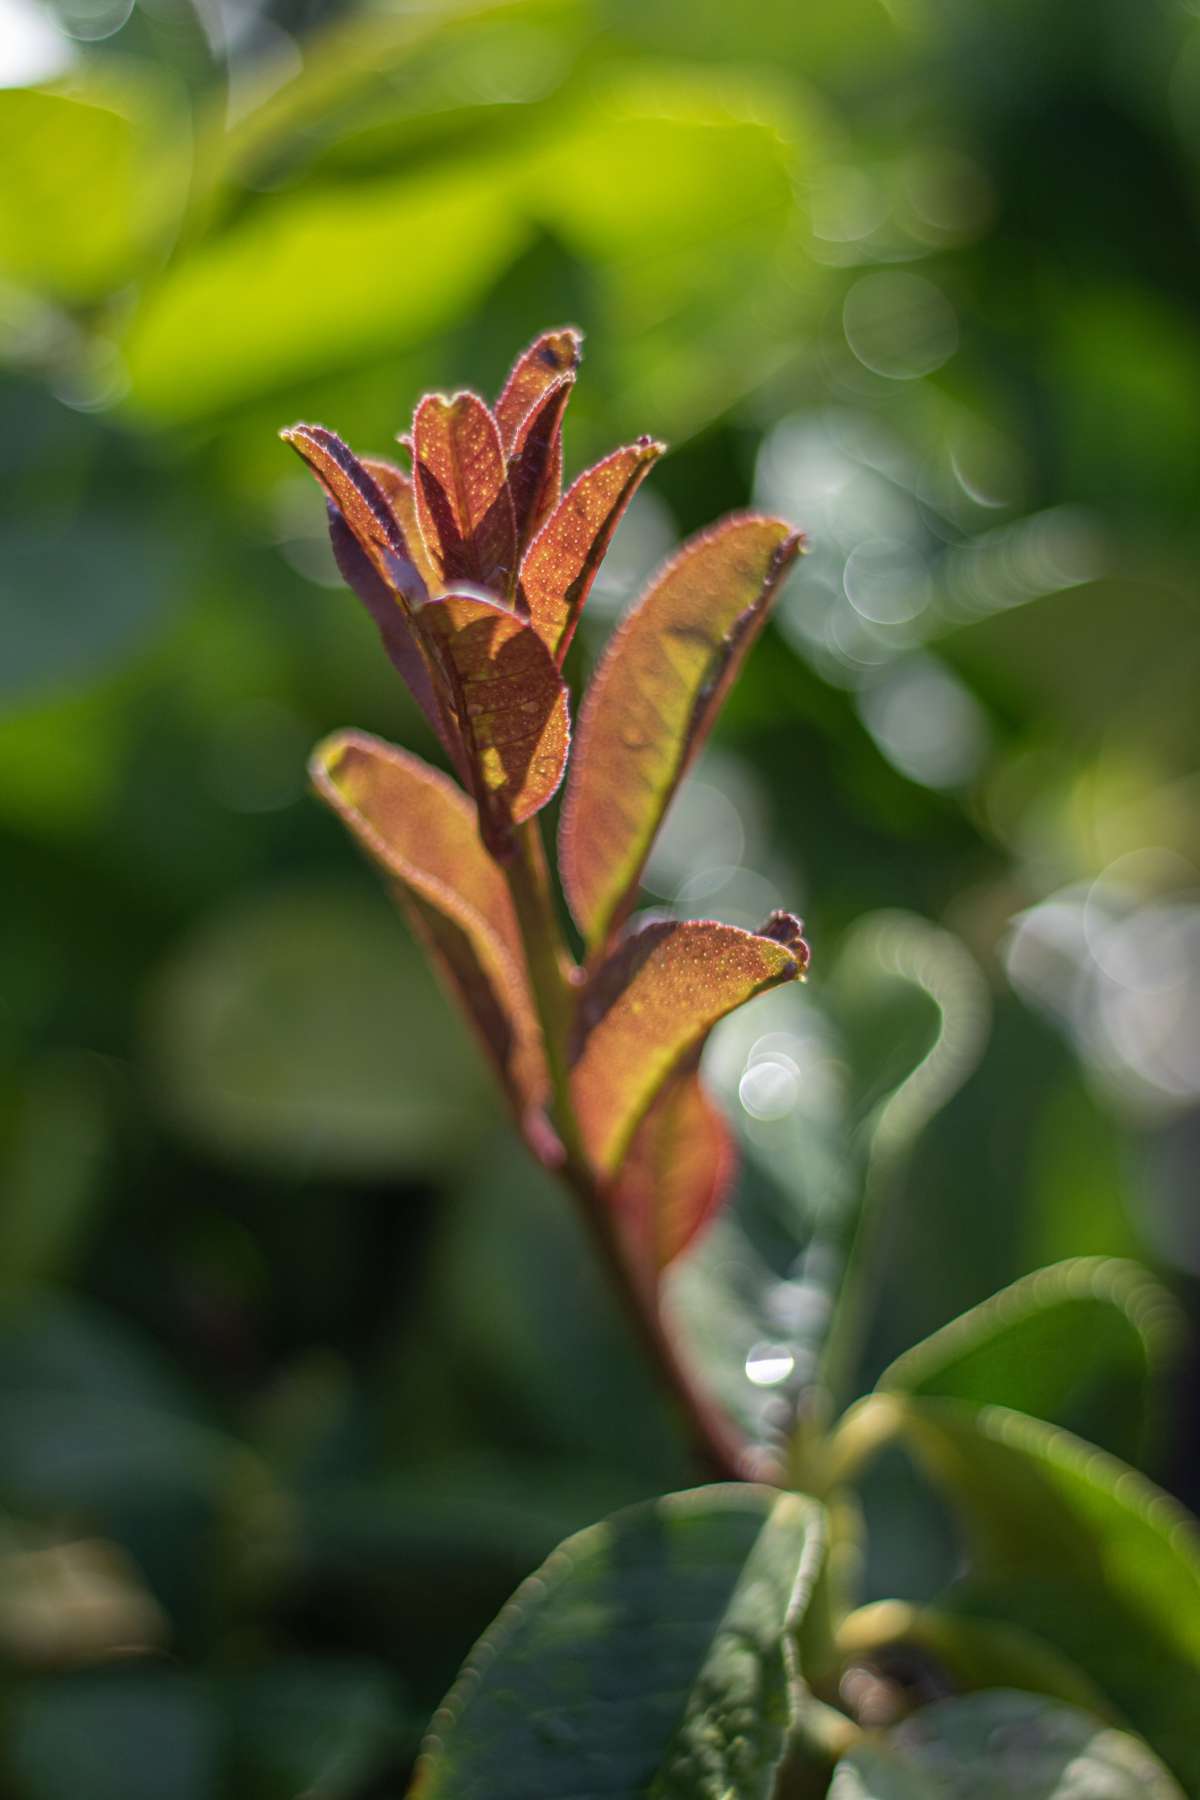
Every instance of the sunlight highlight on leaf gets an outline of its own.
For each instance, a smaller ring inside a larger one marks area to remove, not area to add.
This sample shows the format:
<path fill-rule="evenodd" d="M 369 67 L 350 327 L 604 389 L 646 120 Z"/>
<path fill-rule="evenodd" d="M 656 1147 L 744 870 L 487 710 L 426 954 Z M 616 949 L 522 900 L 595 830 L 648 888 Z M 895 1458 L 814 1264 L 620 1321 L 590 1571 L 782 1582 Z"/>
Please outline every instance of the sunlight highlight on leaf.
<path fill-rule="evenodd" d="M 506 589 L 516 567 L 516 531 L 499 432 L 490 411 L 479 397 L 465 390 L 449 398 L 439 394 L 426 395 L 416 410 L 412 434 L 416 507 L 426 548 L 445 583 L 465 581 Z"/>
<path fill-rule="evenodd" d="M 570 907 L 592 950 L 600 946 L 632 902 L 641 869 L 674 790 L 699 749 L 785 575 L 802 548 L 802 539 L 780 520 L 750 515 L 732 518 L 691 540 L 659 575 L 614 636 L 592 684 L 579 721 L 576 752 L 564 807 L 560 860 Z"/>

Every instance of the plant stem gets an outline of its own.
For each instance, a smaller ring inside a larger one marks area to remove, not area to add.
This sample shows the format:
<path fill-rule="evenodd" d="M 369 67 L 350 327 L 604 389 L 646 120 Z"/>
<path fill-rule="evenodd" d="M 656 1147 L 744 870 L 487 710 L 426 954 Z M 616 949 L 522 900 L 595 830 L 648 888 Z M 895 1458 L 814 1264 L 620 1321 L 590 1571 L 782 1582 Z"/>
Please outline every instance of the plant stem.
<path fill-rule="evenodd" d="M 714 1476 L 727 1481 L 761 1477 L 737 1431 L 694 1384 L 664 1326 L 657 1301 L 656 1285 L 639 1281 L 614 1222 L 612 1210 L 586 1156 L 569 1090 L 570 1038 L 575 1009 L 575 970 L 560 929 L 538 820 L 533 819 L 516 832 L 515 853 L 505 869 L 522 938 L 532 993 L 542 1031 L 551 1086 L 554 1120 L 565 1152 L 560 1174 L 577 1198 L 589 1233 L 643 1347 L 680 1406 L 699 1453 Z"/>

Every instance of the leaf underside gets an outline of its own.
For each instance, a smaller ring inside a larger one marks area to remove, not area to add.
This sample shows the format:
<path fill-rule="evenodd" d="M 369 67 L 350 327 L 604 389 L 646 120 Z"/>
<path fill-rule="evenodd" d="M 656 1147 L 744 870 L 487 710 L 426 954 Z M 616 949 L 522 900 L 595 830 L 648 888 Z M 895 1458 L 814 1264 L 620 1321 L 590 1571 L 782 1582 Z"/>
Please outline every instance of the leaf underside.
<path fill-rule="evenodd" d="M 480 844 L 473 805 L 447 778 L 409 754 L 359 732 L 343 732 L 328 739 L 315 751 L 310 769 L 316 789 L 381 869 L 405 904 L 416 929 L 435 954 L 445 976 L 499 1072 L 519 1119 L 544 1105 L 548 1086 L 540 1034 L 526 984 L 519 932 L 504 877 Z"/>
<path fill-rule="evenodd" d="M 668 1264 L 685 1251 L 716 1216 L 736 1177 L 737 1155 L 733 1132 L 694 1067 L 696 1058 L 666 1082 L 634 1133 L 613 1192 L 612 1207 L 635 1264 L 650 1285 Z"/>

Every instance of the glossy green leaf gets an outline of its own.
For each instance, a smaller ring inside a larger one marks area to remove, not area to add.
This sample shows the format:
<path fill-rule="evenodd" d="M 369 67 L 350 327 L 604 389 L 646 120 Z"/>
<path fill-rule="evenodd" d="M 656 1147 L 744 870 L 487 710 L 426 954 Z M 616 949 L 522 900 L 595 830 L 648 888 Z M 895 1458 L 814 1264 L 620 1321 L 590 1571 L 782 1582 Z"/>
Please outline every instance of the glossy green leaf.
<path fill-rule="evenodd" d="M 571 326 L 542 333 L 516 359 L 496 403 L 495 414 L 505 454 L 512 454 L 521 427 L 539 400 L 566 375 L 572 375 L 581 361 L 582 334 Z"/>
<path fill-rule="evenodd" d="M 616 1174 L 636 1129 L 663 1086 L 700 1045 L 717 1020 L 756 995 L 805 975 L 809 954 L 797 919 L 776 913 L 759 934 L 710 922 L 656 922 L 628 936 L 594 973 L 580 998 L 572 1057 L 571 1090 L 586 1150 L 603 1178 Z"/>
<path fill-rule="evenodd" d="M 940 1329 L 894 1362 L 878 1381 L 881 1389 L 1000 1405 L 1082 1431 L 1109 1448 L 1133 1451 L 1145 1413 L 1147 1377 L 1176 1316 L 1173 1300 L 1137 1265 L 1104 1258 L 1076 1258 L 1030 1274 Z"/>
<path fill-rule="evenodd" d="M 544 1103 L 547 1084 L 540 1032 L 527 986 L 520 935 L 506 883 L 480 841 L 474 806 L 451 781 L 405 752 L 361 733 L 345 732 L 326 740 L 314 754 L 310 770 L 317 790 L 415 910 L 414 924 L 433 950 L 451 988 L 495 1064 L 519 1118 Z"/>
<path fill-rule="evenodd" d="M 612 1208 L 630 1247 L 635 1265 L 651 1280 L 690 1245 L 717 1214 L 737 1175 L 737 1153 L 730 1127 L 693 1067 L 686 1067 L 666 1082 L 634 1133 L 612 1195 Z"/>
<path fill-rule="evenodd" d="M 449 398 L 439 394 L 426 395 L 416 409 L 412 434 L 416 509 L 427 553 L 447 585 L 466 581 L 505 592 L 515 578 L 517 555 L 513 504 L 506 477 L 506 465 L 496 421 L 481 398 L 465 390 Z"/>
<path fill-rule="evenodd" d="M 700 747 L 786 573 L 801 550 L 801 539 L 782 521 L 755 516 L 734 517 L 691 540 L 665 568 L 615 634 L 593 680 L 580 715 L 575 753 L 564 804 L 559 865 L 573 914 L 592 948 L 600 947 L 632 903 L 643 864 L 674 791 Z"/>
<path fill-rule="evenodd" d="M 1002 1407 L 973 1408 L 962 1402 L 891 1396 L 863 1404 L 895 1408 L 899 1427 L 937 1484 L 946 1488 L 961 1508 L 975 1554 L 963 1601 L 973 1613 L 999 1618 L 1033 1631 L 1078 1664 L 1187 1785 L 1200 1786 L 1200 1744 L 1194 1726 L 1200 1711 L 1200 1535 L 1195 1524 L 1178 1504 L 1134 1470 L 1069 1434 Z"/>
<path fill-rule="evenodd" d="M 436 646 L 442 676 L 452 696 L 457 727 L 465 748 L 468 774 L 479 809 L 480 830 L 492 854 L 510 854 L 513 827 L 531 817 L 550 800 L 562 779 L 570 736 L 567 690 L 553 660 L 536 631 L 505 606 L 480 595 L 450 594 L 429 601 L 418 613 L 419 629 Z"/>
<path fill-rule="evenodd" d="M 561 666 L 593 581 L 624 513 L 640 483 L 665 447 L 644 437 L 634 445 L 617 450 L 575 480 L 531 544 L 521 567 L 520 594 L 534 625 Z"/>
<path fill-rule="evenodd" d="M 1183 1800 L 1182 1790 L 1144 1744 L 1074 1708 L 1016 1691 L 996 1689 L 947 1700 L 925 1707 L 878 1742 L 856 1748 L 837 1766 L 830 1789 L 830 1800 L 1016 1800 L 1177 1800 Z"/>
<path fill-rule="evenodd" d="M 413 1792 L 421 1800 L 564 1800 L 599 1792 L 618 1800 L 649 1794 L 657 1800 L 767 1800 L 801 1693 L 790 1646 L 820 1568 L 824 1532 L 819 1508 L 806 1498 L 749 1486 L 700 1490 L 636 1506 L 566 1541 L 514 1597 L 476 1649 L 430 1731 Z"/>

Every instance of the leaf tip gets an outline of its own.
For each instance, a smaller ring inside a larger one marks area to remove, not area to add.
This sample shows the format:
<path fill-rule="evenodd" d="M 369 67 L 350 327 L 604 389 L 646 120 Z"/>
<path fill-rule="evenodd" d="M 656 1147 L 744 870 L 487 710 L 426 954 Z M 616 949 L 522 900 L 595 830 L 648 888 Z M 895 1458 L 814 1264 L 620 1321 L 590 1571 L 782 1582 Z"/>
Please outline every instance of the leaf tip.
<path fill-rule="evenodd" d="M 792 959 L 793 967 L 787 975 L 788 979 L 806 980 L 811 962 L 811 949 L 803 934 L 804 929 L 803 922 L 795 915 L 782 910 L 775 910 L 768 918 L 756 934 L 779 944 L 788 951 Z"/>

